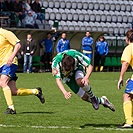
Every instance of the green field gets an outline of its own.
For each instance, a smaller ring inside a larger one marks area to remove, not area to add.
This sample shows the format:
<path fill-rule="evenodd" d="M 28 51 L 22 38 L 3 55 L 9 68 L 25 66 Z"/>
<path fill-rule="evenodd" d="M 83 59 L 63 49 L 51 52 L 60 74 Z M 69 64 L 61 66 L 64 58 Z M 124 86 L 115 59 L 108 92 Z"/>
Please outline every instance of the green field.
<path fill-rule="evenodd" d="M 43 88 L 43 92 L 46 100 L 45 104 L 41 104 L 39 100 L 36 96 L 19 96 L 13 97 L 14 102 L 17 113 L 16 115 L 5 115 L 4 112 L 7 107 L 3 94 L 2 90 L 0 90 L 1 94 L 0 99 L 0 133 L 59 133 L 116 133 L 133 133 L 133 129 L 119 129 L 116 127 L 124 122 L 124 117 L 122 103 L 122 97 L 124 90 L 125 84 L 122 90 L 117 90 L 117 83 L 119 76 L 119 72 L 107 72 L 97 73 L 93 72 L 90 79 L 90 84 L 95 95 L 99 96 L 106 95 L 111 102 L 115 105 L 116 111 L 114 112 L 110 111 L 109 109 L 105 108 L 101 105 L 99 110 L 95 111 L 92 106 L 92 105 L 88 103 L 81 100 L 77 95 L 73 94 L 70 100 L 64 99 L 63 95 L 57 87 L 54 79 L 51 73 L 36 73 L 28 74 L 18 73 L 19 78 L 17 82 L 17 87 L 33 88 L 39 86 Z M 127 72 L 124 80 L 131 76 L 131 72 Z M 69 89 L 66 87 L 68 91 Z"/>

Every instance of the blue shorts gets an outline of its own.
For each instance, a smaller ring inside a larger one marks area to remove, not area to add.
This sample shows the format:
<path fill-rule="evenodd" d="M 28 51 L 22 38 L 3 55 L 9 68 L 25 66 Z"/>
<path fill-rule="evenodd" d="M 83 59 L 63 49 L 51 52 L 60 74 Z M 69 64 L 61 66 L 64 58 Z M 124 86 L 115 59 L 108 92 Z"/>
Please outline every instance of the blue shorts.
<path fill-rule="evenodd" d="M 13 64 L 9 66 L 5 64 L 5 66 L 4 64 L 1 68 L 0 66 L 0 74 L 2 75 L 6 75 L 12 78 L 16 77 L 16 74 L 15 74 L 18 67 L 17 65 Z"/>
<path fill-rule="evenodd" d="M 92 53 L 83 53 L 83 54 L 91 59 L 92 59 Z"/>
<path fill-rule="evenodd" d="M 129 93 L 133 94 L 133 80 L 129 80 L 126 86 L 125 93 Z"/>

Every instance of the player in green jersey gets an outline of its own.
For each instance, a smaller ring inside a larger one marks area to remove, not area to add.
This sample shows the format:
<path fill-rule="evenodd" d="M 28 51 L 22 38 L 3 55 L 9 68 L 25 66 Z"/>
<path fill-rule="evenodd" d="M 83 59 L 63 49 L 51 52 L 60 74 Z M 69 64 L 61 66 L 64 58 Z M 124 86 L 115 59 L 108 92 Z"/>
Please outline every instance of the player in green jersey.
<path fill-rule="evenodd" d="M 113 104 L 109 102 L 109 101 L 106 96 L 102 96 L 101 98 L 97 97 L 94 95 L 88 82 L 88 80 L 92 72 L 93 68 L 93 67 L 91 64 L 91 59 L 79 52 L 75 50 L 71 49 L 70 49 L 57 54 L 53 59 L 52 66 L 52 73 L 56 79 L 56 82 L 59 88 L 64 95 L 65 98 L 68 99 L 71 97 L 72 93 L 66 91 L 62 83 L 62 82 L 67 84 L 68 87 L 83 100 L 91 103 L 96 111 L 99 107 L 99 104 L 101 104 L 105 107 L 109 108 L 110 110 L 115 111 Z M 85 75 L 84 69 L 86 66 L 86 73 Z"/>

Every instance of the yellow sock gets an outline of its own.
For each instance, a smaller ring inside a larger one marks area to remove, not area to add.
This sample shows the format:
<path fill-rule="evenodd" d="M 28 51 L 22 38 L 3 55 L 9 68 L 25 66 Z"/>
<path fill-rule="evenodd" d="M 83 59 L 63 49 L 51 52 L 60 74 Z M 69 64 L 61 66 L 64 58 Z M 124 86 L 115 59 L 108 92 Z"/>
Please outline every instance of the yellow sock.
<path fill-rule="evenodd" d="M 10 89 L 9 86 L 7 86 L 3 88 L 4 95 L 7 103 L 8 107 L 10 107 L 14 110 L 13 102 L 12 98 L 12 94 Z"/>
<path fill-rule="evenodd" d="M 17 92 L 18 97 L 19 96 L 24 96 L 31 95 L 35 94 L 33 95 L 38 94 L 38 90 L 36 89 L 31 89 L 19 88 Z"/>
<path fill-rule="evenodd" d="M 95 69 L 95 71 L 98 71 L 98 66 L 96 66 Z"/>
<path fill-rule="evenodd" d="M 105 67 L 101 66 L 100 68 L 100 72 L 104 70 L 102 69 Z"/>
<path fill-rule="evenodd" d="M 132 102 L 130 101 L 126 101 L 128 102 L 124 102 L 123 105 L 124 115 L 125 113 L 126 124 L 132 124 Z"/>

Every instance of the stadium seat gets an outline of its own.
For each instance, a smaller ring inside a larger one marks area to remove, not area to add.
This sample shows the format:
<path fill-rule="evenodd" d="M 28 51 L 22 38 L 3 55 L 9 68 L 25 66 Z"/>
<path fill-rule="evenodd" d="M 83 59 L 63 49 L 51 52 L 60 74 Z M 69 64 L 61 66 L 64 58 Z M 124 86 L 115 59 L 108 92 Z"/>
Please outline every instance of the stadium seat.
<path fill-rule="evenodd" d="M 50 0 L 48 1 L 49 5 L 48 7 L 52 9 L 53 7 L 54 9 L 54 1 L 52 0 Z"/>
<path fill-rule="evenodd" d="M 66 7 L 67 9 L 71 9 L 71 4 L 72 6 L 71 1 L 66 0 L 68 1 L 64 2 L 66 3 Z"/>
<path fill-rule="evenodd" d="M 77 2 L 76 1 L 72 1 L 72 9 L 77 9 Z"/>
<path fill-rule="evenodd" d="M 90 16 L 90 20 L 91 22 L 95 22 L 96 18 L 97 11 L 95 10 L 91 11 L 93 12 L 88 12 Z"/>
<path fill-rule="evenodd" d="M 54 23 L 54 21 L 50 20 L 49 20 L 48 22 L 52 27 Z"/>
<path fill-rule="evenodd" d="M 115 3 L 116 2 L 112 1 L 110 3 L 110 9 L 111 11 L 115 11 L 116 7 Z"/>
<path fill-rule="evenodd" d="M 39 29 L 44 29 L 44 24 L 42 24 L 42 22 L 38 19 L 36 19 L 36 24 L 38 25 Z"/>
<path fill-rule="evenodd" d="M 57 0 L 53 3 L 55 4 L 54 7 L 58 9 L 60 8 L 60 2 L 61 1 Z"/>
<path fill-rule="evenodd" d="M 78 21 L 78 17 L 79 17 L 78 13 L 74 13 L 73 15 L 73 19 L 74 21 Z"/>
<path fill-rule="evenodd" d="M 122 1 L 120 1 L 120 5 L 121 9 L 120 10 L 124 12 L 126 11 L 126 2 Z"/>
<path fill-rule="evenodd" d="M 98 1 L 93 1 L 94 5 L 94 10 L 99 10 L 100 5 Z"/>
<path fill-rule="evenodd" d="M 88 8 L 89 10 L 93 10 L 94 8 L 94 4 L 92 0 L 88 1 L 89 3 L 88 4 Z"/>
<path fill-rule="evenodd" d="M 99 10 L 104 11 L 105 7 L 104 2 L 103 1 L 99 1 L 100 6 L 99 4 Z"/>
<path fill-rule="evenodd" d="M 44 0 L 46 1 L 43 1 L 43 6 L 45 9 L 48 8 L 48 1 Z"/>
<path fill-rule="evenodd" d="M 111 66 L 111 61 L 110 57 L 107 56 L 105 59 L 104 66 L 107 67 L 107 71 L 109 71 L 109 69 Z"/>
<path fill-rule="evenodd" d="M 62 12 L 62 20 L 66 21 L 67 19 L 67 13 L 66 12 Z"/>
<path fill-rule="evenodd" d="M 45 20 L 49 20 L 50 16 L 49 12 L 45 12 Z"/>
<path fill-rule="evenodd" d="M 103 29 L 100 23 L 98 23 L 97 26 L 97 30 L 98 32 L 102 32 L 103 30 Z"/>
<path fill-rule="evenodd" d="M 85 14 L 84 15 L 84 20 L 88 22 L 89 22 L 90 18 L 89 20 L 90 15 L 87 13 Z"/>
<path fill-rule="evenodd" d="M 57 12 L 56 12 L 55 16 L 56 14 L 56 20 L 60 21 L 62 18 L 61 14 L 62 15 L 59 11 Z"/>
<path fill-rule="evenodd" d="M 77 4 L 77 9 L 81 9 L 80 10 L 84 7 L 82 7 L 83 5 L 81 1 L 80 0 Z"/>
<path fill-rule="evenodd" d="M 83 9 L 86 10 L 88 9 L 88 2 L 86 1 L 84 2 L 83 3 Z"/>
<path fill-rule="evenodd" d="M 65 9 L 65 2 L 66 1 L 62 0 L 60 2 L 60 9 Z"/>
<path fill-rule="evenodd" d="M 133 13 L 132 15 L 133 12 L 125 12 L 125 13 L 127 17 L 127 21 L 128 23 L 132 23 L 133 21 Z"/>
<path fill-rule="evenodd" d="M 113 12 L 115 13 L 111 13 L 112 15 L 112 20 L 111 18 L 112 22 L 117 22 L 119 12 L 117 11 Z"/>
<path fill-rule="evenodd" d="M 55 20 L 56 15 L 55 12 L 51 12 L 50 15 L 50 20 Z"/>
<path fill-rule="evenodd" d="M 101 25 L 103 29 L 103 32 L 107 32 L 108 31 L 108 27 L 104 22 L 100 22 Z"/>
<path fill-rule="evenodd" d="M 121 10 L 121 6 L 119 1 L 116 1 L 115 4 L 116 8 L 115 9 L 116 11 L 120 11 Z"/>
<path fill-rule="evenodd" d="M 67 15 L 68 16 L 67 20 L 72 21 L 73 19 L 73 15 L 70 11 Z"/>
<path fill-rule="evenodd" d="M 123 15 L 126 14 L 122 11 L 120 11 L 117 15 L 117 22 L 122 23 L 123 21 Z"/>
<path fill-rule="evenodd" d="M 45 66 L 44 63 L 41 63 L 41 57 L 39 56 L 33 56 L 32 65 L 34 68 L 35 66 L 35 70 L 33 71 L 37 72 L 38 69 L 40 69 Z"/>
<path fill-rule="evenodd" d="M 99 11 L 95 13 L 96 17 L 96 22 L 100 22 L 101 20 L 101 16 L 102 18 L 103 12 L 101 11 Z"/>
<path fill-rule="evenodd" d="M 81 13 L 79 13 L 79 19 L 78 20 L 83 22 L 84 21 L 84 17 L 85 17 L 83 12 Z"/>
<path fill-rule="evenodd" d="M 109 11 L 110 10 L 110 6 L 109 1 L 106 1 L 104 2 L 105 6 L 104 10 Z"/>
<path fill-rule="evenodd" d="M 83 23 L 86 28 L 89 24 L 88 22 L 84 21 Z"/>
<path fill-rule="evenodd" d="M 117 57 L 117 60 L 118 66 L 121 66 L 121 57 Z"/>
<path fill-rule="evenodd" d="M 107 11 L 103 11 L 106 12 L 106 20 L 107 22 L 111 22 L 112 20 L 113 11 L 112 13 L 111 13 Z"/>
<path fill-rule="evenodd" d="M 128 1 L 126 4 L 126 10 L 127 12 L 131 12 L 132 10 L 132 4 L 133 6 L 132 1 Z"/>

